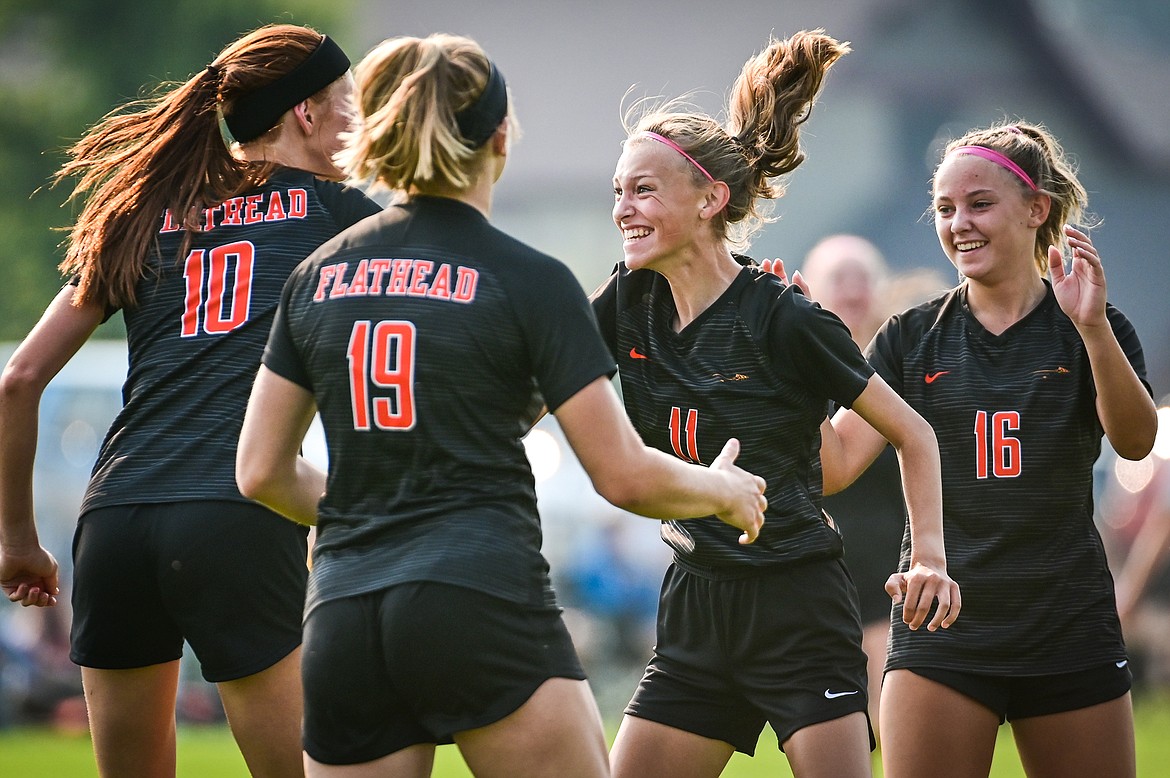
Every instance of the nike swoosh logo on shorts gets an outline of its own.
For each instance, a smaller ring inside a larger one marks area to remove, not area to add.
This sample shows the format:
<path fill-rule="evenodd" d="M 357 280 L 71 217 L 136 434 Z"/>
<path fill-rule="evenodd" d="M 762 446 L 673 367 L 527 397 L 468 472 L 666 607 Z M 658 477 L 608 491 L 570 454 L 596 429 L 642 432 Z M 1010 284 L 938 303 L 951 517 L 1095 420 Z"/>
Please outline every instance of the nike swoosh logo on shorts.
<path fill-rule="evenodd" d="M 833 692 L 827 689 L 826 689 L 824 693 L 825 698 L 830 699 L 834 699 L 839 697 L 853 695 L 859 693 L 858 690 L 845 691 L 841 692 Z"/>
<path fill-rule="evenodd" d="M 1114 663 L 1117 668 L 1123 668 L 1128 664 L 1128 660 L 1124 660 L 1122 661 Z"/>

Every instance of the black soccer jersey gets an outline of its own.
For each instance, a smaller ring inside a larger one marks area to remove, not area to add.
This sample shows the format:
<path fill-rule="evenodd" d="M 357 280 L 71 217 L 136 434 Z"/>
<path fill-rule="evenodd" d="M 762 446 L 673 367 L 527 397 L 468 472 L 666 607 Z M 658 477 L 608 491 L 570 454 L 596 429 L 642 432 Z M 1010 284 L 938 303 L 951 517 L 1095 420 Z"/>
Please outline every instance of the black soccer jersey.
<path fill-rule="evenodd" d="M 963 588 L 962 616 L 948 630 L 909 632 L 895 607 L 888 668 L 930 666 L 979 673 L 1023 675 L 1071 672 L 1126 658 L 1114 602 L 1113 583 L 1093 520 L 1092 468 L 1099 455 L 1102 429 L 1096 413 L 1094 383 L 1083 343 L 1049 287 L 1041 304 L 999 336 L 987 332 L 967 307 L 965 284 L 945 295 L 890 319 L 871 343 L 869 357 L 876 369 L 936 430 L 942 461 L 944 531 L 949 575 Z M 1130 363 L 1145 383 L 1144 357 L 1133 326 L 1111 305 L 1107 317 Z M 903 539 L 902 570 L 907 569 L 908 547 Z"/>
<path fill-rule="evenodd" d="M 433 581 L 461 585 L 521 603 L 553 603 L 541 542 L 534 483 L 522 441 L 544 401 L 552 411 L 595 379 L 615 371 L 581 287 L 567 267 L 498 231 L 472 206 L 447 198 L 415 197 L 346 232 L 320 249 L 290 277 L 263 361 L 271 370 L 313 391 L 325 427 L 330 465 L 327 491 L 322 501 L 306 613 L 323 601 L 377 590 L 406 581 Z"/>
<path fill-rule="evenodd" d="M 617 360 L 626 409 L 646 444 L 690 462 L 710 465 L 729 437 L 738 437 L 742 446 L 737 465 L 766 479 L 768 507 L 762 531 L 753 545 L 738 544 L 739 531 L 713 517 L 662 523 L 662 538 L 674 549 L 676 562 L 686 570 L 710 577 L 731 577 L 750 574 L 762 567 L 805 559 L 838 557 L 842 553 L 840 536 L 825 520 L 821 508 L 822 485 L 819 425 L 825 417 L 829 399 L 848 407 L 864 389 L 873 372 L 839 319 L 772 275 L 750 265 L 743 268 L 724 294 L 680 332 L 673 331 L 674 303 L 667 279 L 650 270 L 629 271 L 621 264 L 592 302 L 605 338 Z"/>
<path fill-rule="evenodd" d="M 238 491 L 234 474 L 237 443 L 250 391 L 284 283 L 294 267 L 327 239 L 363 218 L 381 211 L 379 206 L 356 189 L 318 179 L 303 170 L 280 169 L 263 185 L 204 212 L 201 227 L 182 258 L 178 254 L 184 232 L 169 212 L 161 220 L 157 251 L 150 257 L 137 289 L 138 305 L 123 310 L 128 338 L 129 370 L 123 389 L 123 406 L 102 444 L 81 511 L 109 505 L 215 499 L 247 501 Z"/>

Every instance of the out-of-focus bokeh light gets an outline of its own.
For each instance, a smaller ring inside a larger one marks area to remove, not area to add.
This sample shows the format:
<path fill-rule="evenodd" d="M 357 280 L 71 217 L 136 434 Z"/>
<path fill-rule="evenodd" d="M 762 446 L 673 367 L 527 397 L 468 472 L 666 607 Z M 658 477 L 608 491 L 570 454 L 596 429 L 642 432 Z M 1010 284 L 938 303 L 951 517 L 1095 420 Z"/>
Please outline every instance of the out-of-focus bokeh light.
<path fill-rule="evenodd" d="M 97 454 L 98 446 L 97 432 L 89 422 L 81 419 L 77 419 L 71 422 L 62 432 L 60 440 L 61 453 L 65 460 L 72 466 L 86 468 L 91 466 Z"/>
<path fill-rule="evenodd" d="M 1153 454 L 1164 460 L 1170 460 L 1170 406 L 1159 407 L 1157 412 L 1158 418 L 1158 430 L 1153 449 Z"/>
<path fill-rule="evenodd" d="M 1114 465 L 1114 474 L 1118 483 L 1122 488 L 1131 493 L 1139 492 L 1148 485 L 1154 473 L 1154 463 L 1150 455 L 1141 460 L 1134 461 L 1118 457 Z"/>
<path fill-rule="evenodd" d="M 523 440 L 526 451 L 536 482 L 540 483 L 552 477 L 560 467 L 562 459 L 562 451 L 559 443 L 553 435 L 543 429 L 533 429 Z"/>
<path fill-rule="evenodd" d="M 1164 460 L 1170 460 L 1170 406 L 1164 406 L 1157 409 L 1158 421 L 1158 430 L 1152 452 L 1142 460 L 1132 461 L 1118 457 L 1114 464 L 1114 475 L 1119 485 L 1130 493 L 1139 492 L 1148 485 L 1155 472 L 1154 456 Z"/>

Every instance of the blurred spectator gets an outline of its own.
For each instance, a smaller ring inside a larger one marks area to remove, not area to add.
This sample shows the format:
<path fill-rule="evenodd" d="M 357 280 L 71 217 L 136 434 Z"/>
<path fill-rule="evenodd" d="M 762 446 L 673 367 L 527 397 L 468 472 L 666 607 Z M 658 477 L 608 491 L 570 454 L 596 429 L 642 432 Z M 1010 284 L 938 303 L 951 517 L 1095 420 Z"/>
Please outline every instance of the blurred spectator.
<path fill-rule="evenodd" d="M 823 238 L 808 252 L 801 270 L 813 299 L 835 314 L 846 324 L 859 347 L 864 348 L 888 314 L 882 299 L 889 273 L 884 259 L 876 246 L 861 236 L 839 234 Z"/>
<path fill-rule="evenodd" d="M 583 612 L 603 634 L 593 648 L 596 654 L 589 659 L 623 665 L 632 663 L 641 666 L 648 658 L 654 643 L 656 610 L 662 574 L 668 560 L 658 548 L 663 545 L 658 539 L 635 531 L 640 527 L 622 513 L 614 512 L 592 526 L 562 572 L 560 581 L 564 603 Z M 652 540 L 654 545 L 648 547 L 644 539 Z"/>
<path fill-rule="evenodd" d="M 53 608 L 7 608 L 0 612 L 0 728 L 32 724 L 53 724 L 70 730 L 85 729 L 86 723 L 82 694 L 80 671 L 69 659 L 69 609 L 66 601 Z"/>

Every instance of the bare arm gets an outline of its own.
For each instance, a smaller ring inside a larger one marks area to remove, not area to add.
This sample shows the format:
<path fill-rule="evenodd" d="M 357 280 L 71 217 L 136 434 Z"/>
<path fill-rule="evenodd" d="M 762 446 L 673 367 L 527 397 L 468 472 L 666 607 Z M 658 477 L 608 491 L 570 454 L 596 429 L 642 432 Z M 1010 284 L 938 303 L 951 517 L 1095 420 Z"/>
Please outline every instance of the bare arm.
<path fill-rule="evenodd" d="M 1126 357 L 1111 327 L 1106 323 L 1102 328 L 1078 328 L 1087 351 L 1097 393 L 1096 410 L 1106 436 L 1118 455 L 1131 460 L 1139 460 L 1146 456 L 1152 448 L 1157 430 L 1157 417 L 1155 404 Z"/>
<path fill-rule="evenodd" d="M 58 591 L 58 566 L 52 556 L 40 546 L 33 508 L 33 473 L 38 431 L 39 403 L 46 386 L 85 342 L 100 323 L 104 312 L 97 306 L 76 307 L 72 306 L 73 288 L 68 286 L 58 293 L 32 331 L 13 354 L 0 377 L 0 584 L 9 600 L 23 605 L 48 606 L 55 604 Z"/>
<path fill-rule="evenodd" d="M 871 465 L 888 443 L 886 439 L 854 411 L 842 407 L 831 420 L 827 419 L 821 424 L 821 450 L 823 492 L 825 496 L 836 494 L 849 486 Z"/>
<path fill-rule="evenodd" d="M 315 413 L 315 403 L 311 394 L 302 387 L 261 366 L 252 389 L 237 450 L 236 479 L 242 494 L 301 524 L 316 525 L 318 504 L 326 486 L 326 474 L 298 453 Z"/>
<path fill-rule="evenodd" d="M 1085 345 L 1097 393 L 1096 409 L 1105 433 L 1118 455 L 1131 460 L 1142 459 L 1152 448 L 1157 429 L 1156 407 L 1126 357 L 1108 321 L 1106 313 L 1106 285 L 1102 262 L 1088 235 L 1067 225 L 1065 231 L 1072 254 L 1072 262 L 1066 273 L 1061 252 L 1055 247 L 1049 247 L 1049 267 L 1054 291 L 1061 308 L 1073 322 Z"/>
<path fill-rule="evenodd" d="M 659 451 L 646 447 L 630 422 L 609 380 L 603 377 L 595 380 L 559 407 L 554 413 L 569 442 L 599 494 L 614 505 L 651 518 L 681 519 L 715 515 L 725 522 L 742 530 L 741 543 L 754 542 L 763 520 L 765 481 L 733 465 L 738 452 L 738 441 L 731 440 L 710 468 L 685 463 Z"/>
<path fill-rule="evenodd" d="M 835 415 L 832 424 L 836 440 L 830 440 L 845 476 L 852 480 L 874 460 L 888 440 L 898 453 L 908 514 L 912 546 L 908 572 L 892 575 L 886 587 L 896 602 L 905 597 L 903 620 L 915 630 L 926 620 L 935 599 L 939 606 L 926 628 L 931 631 L 950 626 L 957 618 L 961 605 L 959 587 L 947 574 L 942 521 L 941 467 L 936 437 L 930 425 L 917 413 L 878 375 L 874 375 L 865 389 L 853 404 L 852 410 L 842 410 Z"/>

